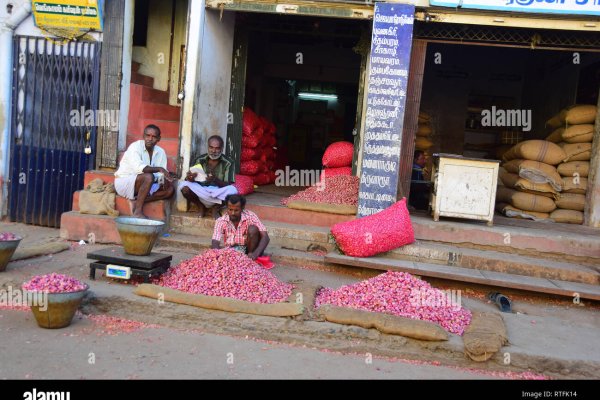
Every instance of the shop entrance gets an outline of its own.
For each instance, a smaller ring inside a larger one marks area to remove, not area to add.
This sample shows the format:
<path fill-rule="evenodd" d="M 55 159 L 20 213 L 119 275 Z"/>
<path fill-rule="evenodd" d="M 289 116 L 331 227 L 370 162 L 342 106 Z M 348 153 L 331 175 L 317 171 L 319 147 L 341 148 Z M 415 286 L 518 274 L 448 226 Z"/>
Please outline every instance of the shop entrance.
<path fill-rule="evenodd" d="M 270 171 L 283 170 L 313 171 L 317 173 L 322 169 L 321 160 L 327 146 L 332 142 L 341 141 L 354 142 L 359 136 L 360 122 L 359 99 L 362 95 L 363 88 L 360 83 L 361 71 L 366 64 L 362 58 L 368 56 L 360 44 L 370 37 L 370 21 L 269 14 L 244 13 L 236 12 L 230 110 L 236 111 L 242 105 L 273 124 L 275 129 L 274 142 L 275 157 L 268 167 Z M 242 140 L 242 129 L 233 124 L 228 127 L 228 153 L 239 161 L 241 150 L 249 144 Z M 301 190 L 303 186 L 291 187 L 287 181 L 283 192 L 288 193 Z M 270 184 L 271 192 L 277 188 Z M 265 144 L 261 142 L 256 148 L 260 148 Z M 306 185 L 311 183 L 299 182 Z"/>

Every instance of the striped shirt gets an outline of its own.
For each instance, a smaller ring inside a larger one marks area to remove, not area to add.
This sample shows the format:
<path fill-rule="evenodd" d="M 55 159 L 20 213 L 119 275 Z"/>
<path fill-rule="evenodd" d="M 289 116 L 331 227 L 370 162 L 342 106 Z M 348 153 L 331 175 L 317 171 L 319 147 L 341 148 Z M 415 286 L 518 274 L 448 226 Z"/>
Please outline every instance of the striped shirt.
<path fill-rule="evenodd" d="M 258 228 L 260 232 L 267 232 L 266 228 L 259 219 L 256 214 L 251 211 L 243 210 L 241 216 L 237 229 L 230 220 L 229 215 L 227 214 L 221 217 L 216 221 L 212 238 L 214 240 L 220 241 L 224 235 L 224 245 L 227 247 L 231 247 L 237 245 L 246 245 L 248 229 L 249 225 L 254 225 Z"/>

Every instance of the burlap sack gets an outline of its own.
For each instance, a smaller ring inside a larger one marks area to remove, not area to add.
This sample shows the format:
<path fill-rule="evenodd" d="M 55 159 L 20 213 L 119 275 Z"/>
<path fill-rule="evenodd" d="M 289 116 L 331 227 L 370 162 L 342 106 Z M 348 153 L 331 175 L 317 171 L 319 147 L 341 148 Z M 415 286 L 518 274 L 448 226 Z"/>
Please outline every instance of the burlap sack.
<path fill-rule="evenodd" d="M 594 125 L 590 124 L 584 124 L 580 125 L 574 125 L 570 126 L 563 131 L 562 135 L 562 139 L 567 143 L 591 143 L 593 138 L 594 130 Z"/>
<path fill-rule="evenodd" d="M 569 162 L 558 164 L 557 171 L 561 176 L 566 177 L 571 177 L 578 176 L 574 174 L 576 174 L 580 177 L 587 177 L 589 172 L 590 162 L 588 161 L 573 161 Z"/>
<path fill-rule="evenodd" d="M 512 145 L 501 145 L 497 147 L 496 146 L 496 151 L 495 155 L 497 160 L 502 160 L 504 155 L 512 148 Z"/>
<path fill-rule="evenodd" d="M 431 116 L 428 114 L 424 112 L 419 112 L 418 121 L 419 124 L 426 123 L 427 123 L 431 120 Z"/>
<path fill-rule="evenodd" d="M 415 140 L 415 148 L 419 150 L 426 150 L 433 146 L 433 142 L 432 142 L 428 139 L 425 137 L 418 136 Z"/>
<path fill-rule="evenodd" d="M 528 219 L 536 221 L 542 221 L 546 220 L 550 217 L 550 213 L 543 213 L 528 211 L 521 210 L 512 206 L 508 204 L 504 204 L 501 209 L 501 213 L 507 217 L 514 218 L 524 219 Z"/>
<path fill-rule="evenodd" d="M 467 355 L 475 361 L 482 362 L 487 360 L 500 350 L 502 346 L 508 343 L 508 334 L 504 323 L 502 317 L 497 313 L 473 312 L 471 322 L 463 335 L 464 350 Z"/>
<path fill-rule="evenodd" d="M 562 179 L 555 167 L 544 163 L 526 160 L 519 164 L 519 176 L 532 182 L 540 184 L 546 183 L 550 184 L 555 191 L 562 191 Z"/>
<path fill-rule="evenodd" d="M 587 190 L 588 182 L 587 178 L 575 177 L 564 177 L 562 187 L 562 193 L 566 193 L 585 194 Z"/>
<path fill-rule="evenodd" d="M 563 159 L 564 162 L 575 161 L 589 161 L 591 157 L 591 153 L 592 143 L 576 143 L 574 144 L 566 144 L 562 145 L 562 148 L 567 156 Z"/>
<path fill-rule="evenodd" d="M 416 135 L 420 137 L 427 137 L 431 135 L 432 134 L 432 130 L 431 126 L 427 123 L 423 124 L 419 124 L 418 127 Z"/>
<path fill-rule="evenodd" d="M 507 203 L 520 210 L 547 213 L 553 211 L 556 207 L 554 200 L 550 198 L 536 194 L 522 192 L 506 187 L 498 187 L 496 200 L 499 202 Z"/>
<path fill-rule="evenodd" d="M 542 162 L 551 165 L 556 165 L 562 161 L 566 156 L 564 151 L 557 144 L 544 140 L 528 140 L 519 143 L 506 153 L 503 158 L 505 162 L 515 159 L 523 159 Z"/>
<path fill-rule="evenodd" d="M 596 105 L 573 105 L 575 106 L 569 107 L 565 115 L 565 122 L 570 125 L 585 124 L 594 123 L 595 119 L 596 119 L 597 109 Z"/>
<path fill-rule="evenodd" d="M 503 167 L 499 167 L 498 173 L 497 184 L 497 185 L 501 186 L 505 186 L 502 180 L 502 177 L 503 175 L 508 173 Z"/>
<path fill-rule="evenodd" d="M 501 176 L 503 186 L 515 189 L 522 192 L 527 193 L 540 195 L 551 198 L 557 198 L 558 192 L 554 190 L 551 185 L 547 183 L 541 184 L 537 184 L 520 177 L 519 175 L 511 173 L 506 173 Z"/>
<path fill-rule="evenodd" d="M 560 127 L 556 129 L 551 133 L 551 134 L 547 136 L 545 140 L 555 143 L 558 143 L 562 141 L 563 137 L 564 127 Z"/>
<path fill-rule="evenodd" d="M 505 186 L 499 186 L 498 188 L 497 186 L 496 197 L 496 201 L 502 203 L 511 204 L 511 201 L 513 194 L 517 191 L 513 189 Z"/>
<path fill-rule="evenodd" d="M 557 207 L 563 209 L 580 211 L 584 211 L 585 203 L 586 196 L 582 194 L 568 193 L 561 193 L 556 201 Z"/>
<path fill-rule="evenodd" d="M 546 122 L 546 126 L 550 127 L 554 129 L 564 125 L 567 112 L 567 111 L 568 110 L 564 109 L 557 114 L 552 117 Z"/>
<path fill-rule="evenodd" d="M 584 216 L 583 212 L 573 210 L 557 209 L 550 214 L 550 219 L 556 222 L 563 223 L 582 224 L 584 220 Z"/>
<path fill-rule="evenodd" d="M 119 212 L 115 208 L 116 195 L 113 183 L 109 183 L 105 184 L 100 177 L 91 181 L 79 194 L 79 212 L 83 214 L 104 215 L 108 215 L 114 217 L 118 216 Z"/>
<path fill-rule="evenodd" d="M 514 159 L 503 164 L 502 167 L 504 167 L 507 172 L 517 174 L 519 173 L 519 168 L 521 163 L 526 160 L 518 159 Z"/>

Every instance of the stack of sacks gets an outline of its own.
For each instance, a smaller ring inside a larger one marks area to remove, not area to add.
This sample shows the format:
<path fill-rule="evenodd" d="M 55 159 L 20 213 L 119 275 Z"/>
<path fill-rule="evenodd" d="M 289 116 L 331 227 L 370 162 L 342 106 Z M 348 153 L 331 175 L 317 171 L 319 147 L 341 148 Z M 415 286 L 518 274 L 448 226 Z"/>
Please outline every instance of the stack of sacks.
<path fill-rule="evenodd" d="M 322 163 L 323 167 L 322 178 L 326 176 L 327 177 L 339 175 L 352 175 L 352 162 L 354 150 L 354 147 L 352 143 L 343 141 L 333 143 L 328 146 L 322 158 Z"/>
<path fill-rule="evenodd" d="M 547 140 L 557 143 L 562 147 L 566 155 L 562 163 L 558 165 L 557 170 L 562 178 L 562 190 L 556 201 L 558 209 L 551 214 L 550 218 L 557 222 L 580 224 L 583 223 L 583 217 L 587 187 L 587 178 L 589 170 L 593 137 L 595 127 L 594 124 L 598 107 L 592 105 L 576 105 L 562 111 L 546 122 L 547 125 L 555 130 L 548 136 Z"/>
<path fill-rule="evenodd" d="M 427 153 L 429 149 L 433 146 L 433 142 L 431 140 L 431 136 L 433 133 L 432 120 L 430 115 L 424 112 L 420 112 L 418 119 L 418 127 L 415 140 L 415 150 L 421 150 Z"/>
<path fill-rule="evenodd" d="M 250 108 L 245 107 L 243 116 L 242 127 L 242 141 L 241 154 L 240 175 L 251 176 L 255 185 L 265 185 L 274 182 L 276 177 L 275 172 L 275 147 L 276 142 L 275 135 L 276 130 L 274 124 L 263 117 L 258 117 Z"/>
<path fill-rule="evenodd" d="M 555 201 L 562 190 L 562 179 L 555 167 L 567 156 L 561 147 L 551 142 L 542 140 L 528 140 L 513 146 L 504 156 L 503 172 L 499 174 L 503 185 L 498 187 L 497 194 L 497 209 L 506 216 L 542 220 L 550 218 L 550 213 L 556 209 Z"/>

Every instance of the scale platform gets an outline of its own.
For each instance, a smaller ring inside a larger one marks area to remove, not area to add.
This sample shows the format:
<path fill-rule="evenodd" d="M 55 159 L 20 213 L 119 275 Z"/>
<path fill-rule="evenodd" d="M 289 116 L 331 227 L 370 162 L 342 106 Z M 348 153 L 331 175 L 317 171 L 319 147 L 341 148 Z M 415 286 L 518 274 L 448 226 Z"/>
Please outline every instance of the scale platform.
<path fill-rule="evenodd" d="M 127 254 L 122 247 L 112 247 L 88 253 L 87 258 L 97 261 L 90 263 L 90 279 L 95 280 L 95 275 L 97 268 L 106 271 L 106 276 L 116 278 L 125 279 L 129 279 L 133 276 L 144 276 L 144 283 L 148 283 L 151 277 L 160 275 L 165 272 L 170 266 L 173 255 L 153 252 L 146 256 L 138 256 Z"/>

